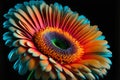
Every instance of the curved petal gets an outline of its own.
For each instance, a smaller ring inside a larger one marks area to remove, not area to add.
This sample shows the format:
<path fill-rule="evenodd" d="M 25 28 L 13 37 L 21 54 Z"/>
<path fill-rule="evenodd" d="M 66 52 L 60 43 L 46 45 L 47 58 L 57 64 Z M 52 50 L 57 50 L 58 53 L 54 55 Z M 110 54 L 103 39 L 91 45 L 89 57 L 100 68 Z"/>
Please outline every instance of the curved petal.
<path fill-rule="evenodd" d="M 17 48 L 13 48 L 15 49 L 11 50 L 8 56 L 9 61 L 14 61 L 20 56 L 15 52 L 17 52 Z"/>

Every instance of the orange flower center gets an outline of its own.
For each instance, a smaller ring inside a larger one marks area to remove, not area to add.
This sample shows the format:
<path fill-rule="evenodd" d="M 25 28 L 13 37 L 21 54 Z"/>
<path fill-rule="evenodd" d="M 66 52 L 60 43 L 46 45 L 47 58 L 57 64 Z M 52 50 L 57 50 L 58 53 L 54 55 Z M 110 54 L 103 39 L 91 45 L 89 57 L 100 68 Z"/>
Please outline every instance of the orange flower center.
<path fill-rule="evenodd" d="M 46 29 L 42 29 L 38 32 L 35 34 L 34 39 L 35 44 L 40 52 L 45 55 L 49 57 L 51 57 L 60 63 L 61 63 L 61 64 L 74 62 L 80 60 L 82 53 L 83 55 L 83 50 L 82 46 L 78 43 L 79 42 L 75 40 L 69 33 L 62 30 L 58 28 L 48 27 Z"/>

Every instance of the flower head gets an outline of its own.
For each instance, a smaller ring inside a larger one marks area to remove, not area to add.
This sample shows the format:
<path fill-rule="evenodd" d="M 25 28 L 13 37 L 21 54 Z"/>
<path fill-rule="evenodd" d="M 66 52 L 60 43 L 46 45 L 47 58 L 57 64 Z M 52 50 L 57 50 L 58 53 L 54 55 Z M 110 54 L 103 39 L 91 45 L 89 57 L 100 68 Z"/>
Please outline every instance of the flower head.
<path fill-rule="evenodd" d="M 18 73 L 22 75 L 26 73 L 28 71 L 32 72 L 33 74 L 30 74 L 29 78 L 30 80 L 30 76 L 34 74 L 34 75 L 36 79 L 48 80 L 49 79 L 55 80 L 53 79 L 66 80 L 77 80 L 86 79 L 91 80 L 98 79 L 100 75 L 102 77 L 107 73 L 107 69 L 110 69 L 110 66 L 112 63 L 109 57 L 113 57 L 110 51 L 108 50 L 109 46 L 106 41 L 104 36 L 103 36 L 101 31 L 99 31 L 97 26 L 96 25 L 92 26 L 90 25 L 90 21 L 85 17 L 84 16 L 72 11 L 71 10 L 68 6 L 64 6 L 64 7 L 60 4 L 56 3 L 48 5 L 43 1 L 32 1 L 28 2 L 24 2 L 23 4 L 18 4 L 13 8 L 10 9 L 7 14 L 3 15 L 7 19 L 3 24 L 4 28 L 7 28 L 9 31 L 3 34 L 3 40 L 7 41 L 5 43 L 5 44 L 14 49 L 10 51 L 8 57 L 10 61 L 15 61 L 13 68 L 18 71 Z"/>

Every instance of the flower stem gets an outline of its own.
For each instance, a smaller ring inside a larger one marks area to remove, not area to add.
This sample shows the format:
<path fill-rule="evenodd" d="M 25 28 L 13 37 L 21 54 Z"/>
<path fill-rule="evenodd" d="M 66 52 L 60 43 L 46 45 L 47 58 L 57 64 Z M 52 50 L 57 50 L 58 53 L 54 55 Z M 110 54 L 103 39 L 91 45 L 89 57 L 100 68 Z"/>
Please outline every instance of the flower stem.
<path fill-rule="evenodd" d="M 28 80 L 32 80 L 33 76 L 34 70 L 32 70 L 29 75 L 27 79 Z"/>

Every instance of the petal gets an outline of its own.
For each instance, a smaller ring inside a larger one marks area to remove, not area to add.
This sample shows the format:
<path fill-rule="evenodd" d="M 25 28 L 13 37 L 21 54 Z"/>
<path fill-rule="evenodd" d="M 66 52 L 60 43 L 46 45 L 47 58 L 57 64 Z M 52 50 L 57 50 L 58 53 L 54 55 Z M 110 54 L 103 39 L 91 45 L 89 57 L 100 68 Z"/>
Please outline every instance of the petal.
<path fill-rule="evenodd" d="M 13 26 L 16 28 L 21 29 L 18 25 L 14 19 L 10 18 L 9 21 L 10 24 L 12 24 L 8 27 Z"/>
<path fill-rule="evenodd" d="M 75 79 L 75 77 L 72 72 L 71 73 L 68 69 L 64 68 L 63 67 L 64 72 L 70 77 Z"/>
<path fill-rule="evenodd" d="M 75 74 L 77 75 L 83 79 L 86 79 L 85 75 L 81 72 L 80 71 L 77 73 Z"/>
<path fill-rule="evenodd" d="M 21 62 L 20 60 L 19 67 L 18 73 L 21 75 L 24 75 L 27 71 L 28 70 L 27 63 L 28 62 Z"/>
<path fill-rule="evenodd" d="M 12 38 L 13 37 L 11 32 L 7 32 L 3 34 L 3 40 L 8 40 Z"/>
<path fill-rule="evenodd" d="M 94 46 L 96 47 L 92 46 L 91 48 L 86 48 L 85 51 L 86 53 L 93 52 L 107 52 L 107 50 L 105 46 Z"/>
<path fill-rule="evenodd" d="M 104 40 L 105 38 L 105 36 L 101 35 L 103 36 L 99 36 L 96 40 Z"/>
<path fill-rule="evenodd" d="M 6 45 L 10 47 L 12 47 L 12 45 L 14 41 L 10 39 L 6 41 L 5 44 Z"/>
<path fill-rule="evenodd" d="M 12 44 L 13 47 L 17 47 L 20 46 L 19 41 L 20 40 L 15 40 Z"/>
<path fill-rule="evenodd" d="M 98 32 L 96 31 L 97 27 L 98 26 L 90 26 L 90 24 L 88 24 L 84 26 L 83 29 L 80 30 L 80 32 L 78 32 L 76 36 L 78 36 L 78 40 L 82 43 L 82 41 L 86 41 L 87 39 L 91 37 Z M 79 34 L 80 34 L 80 35 L 79 36 Z"/>
<path fill-rule="evenodd" d="M 11 50 L 8 56 L 9 61 L 14 61 L 19 57 L 17 53 L 16 54 L 17 49 L 15 48 L 12 50 Z"/>
<path fill-rule="evenodd" d="M 72 67 L 68 64 L 63 66 L 67 67 L 65 68 L 71 69 Z"/>
<path fill-rule="evenodd" d="M 34 29 L 34 30 L 38 31 L 39 27 L 39 25 L 35 15 L 33 11 L 30 6 L 26 6 L 28 12 L 33 21 L 35 25 L 34 27 L 33 25 Z"/>
<path fill-rule="evenodd" d="M 58 74 L 58 79 L 61 80 L 66 80 L 66 78 L 64 74 L 60 72 Z"/>
<path fill-rule="evenodd" d="M 4 29 L 5 28 L 9 28 L 10 24 L 11 25 L 9 21 L 5 21 L 3 24 Z"/>
<path fill-rule="evenodd" d="M 102 35 L 102 32 L 100 31 L 93 31 L 95 32 L 90 34 L 92 35 L 88 34 L 90 35 L 85 39 L 81 39 L 80 41 L 82 44 L 86 44 L 91 41 L 96 39 L 97 38 Z"/>
<path fill-rule="evenodd" d="M 13 34 L 14 37 L 17 38 L 28 39 L 25 35 L 26 34 L 22 34 L 24 33 L 19 30 L 16 30 Z"/>
<path fill-rule="evenodd" d="M 88 43 L 84 45 L 84 48 L 89 48 L 93 46 L 100 46 L 104 45 L 108 43 L 106 40 L 95 40 L 93 41 Z"/>
<path fill-rule="evenodd" d="M 86 55 L 85 54 L 84 59 L 95 59 L 99 61 L 100 62 L 105 62 L 111 64 L 112 64 L 112 63 L 109 58 L 106 58 L 100 55 Z"/>
<path fill-rule="evenodd" d="M 25 39 L 19 39 L 19 44 L 22 46 L 26 47 L 30 47 L 34 48 L 35 47 L 33 43 L 29 40 Z"/>
<path fill-rule="evenodd" d="M 26 52 L 28 50 L 24 47 L 20 47 L 22 46 L 18 47 L 17 52 L 18 54 L 22 54 Z"/>
<path fill-rule="evenodd" d="M 89 73 L 87 72 L 91 72 L 91 71 L 87 66 L 80 64 L 71 64 L 71 67 L 77 69 L 81 69 L 79 70 Z"/>
<path fill-rule="evenodd" d="M 31 58 L 31 56 L 26 54 L 25 52 L 24 56 L 23 54 L 21 60 L 23 62 L 29 61 Z"/>
<path fill-rule="evenodd" d="M 99 69 L 93 68 L 92 69 L 93 73 L 94 73 L 102 77 L 103 77 L 103 75 Z"/>
<path fill-rule="evenodd" d="M 35 59 L 30 59 L 28 63 L 28 66 L 29 70 L 34 70 L 37 66 Z"/>
<path fill-rule="evenodd" d="M 75 13 L 76 12 L 72 13 L 72 14 L 70 18 L 72 19 L 68 22 L 68 24 L 67 24 L 67 21 L 65 25 L 64 28 L 67 27 L 67 30 L 70 34 L 71 30 L 73 29 L 77 22 L 77 18 L 78 18 L 78 13 Z M 70 25 L 68 26 L 68 25 Z M 64 30 L 64 29 L 63 30 Z"/>
<path fill-rule="evenodd" d="M 57 63 L 57 64 L 54 65 L 57 70 L 62 71 L 62 66 L 61 65 Z"/>
<path fill-rule="evenodd" d="M 29 48 L 28 51 L 31 55 L 32 53 L 32 56 L 37 57 L 39 57 L 41 54 L 39 51 L 33 48 Z"/>
<path fill-rule="evenodd" d="M 14 70 L 18 70 L 19 69 L 20 59 L 18 59 L 13 66 Z"/>
<path fill-rule="evenodd" d="M 99 53 L 101 56 L 106 57 L 112 57 L 112 52 L 108 50 L 106 51 L 108 52 L 103 52 Z M 113 62 L 109 61 L 111 65 L 111 63 Z"/>
<path fill-rule="evenodd" d="M 101 70 L 102 74 L 106 75 L 107 74 L 107 70 L 105 69 L 103 69 Z"/>
<path fill-rule="evenodd" d="M 31 41 L 27 41 L 27 43 L 26 43 L 28 47 L 35 48 L 36 48 L 33 42 Z"/>
<path fill-rule="evenodd" d="M 20 9 L 17 10 L 19 13 L 20 14 L 33 26 L 35 26 L 29 16 L 29 14 L 27 14 L 24 10 Z"/>
<path fill-rule="evenodd" d="M 51 63 L 56 64 L 56 61 L 51 58 L 49 58 L 49 60 Z"/>
<path fill-rule="evenodd" d="M 27 47 L 27 44 L 26 44 L 28 40 L 21 39 L 20 41 L 19 39 L 19 44 L 24 47 Z"/>
<path fill-rule="evenodd" d="M 18 18 L 20 20 L 19 23 L 21 26 L 21 28 L 25 30 L 32 35 L 36 32 L 35 31 L 29 23 L 19 14 L 15 12 L 14 14 L 16 18 Z"/>
<path fill-rule="evenodd" d="M 39 62 L 41 66 L 47 66 L 49 64 L 47 60 L 42 60 Z"/>
<path fill-rule="evenodd" d="M 93 67 L 97 68 L 101 68 L 102 67 L 99 61 L 94 59 L 85 59 L 87 60 L 83 60 L 82 59 L 81 64 L 85 64 L 84 65 Z"/>
<path fill-rule="evenodd" d="M 49 63 L 45 70 L 45 72 L 50 72 L 52 69 L 52 67 Z"/>
<path fill-rule="evenodd" d="M 42 70 L 44 71 L 49 64 L 50 63 L 46 60 L 41 60 L 39 63 L 41 67 Z"/>
<path fill-rule="evenodd" d="M 95 78 L 93 74 L 91 73 L 84 73 L 84 75 L 88 78 L 86 79 L 95 80 Z"/>
<path fill-rule="evenodd" d="M 13 26 L 11 26 L 8 28 L 11 32 L 16 32 L 14 31 L 19 30 Z"/>
<path fill-rule="evenodd" d="M 54 80 L 57 78 L 56 73 L 52 71 L 50 71 L 50 78 Z"/>
<path fill-rule="evenodd" d="M 47 60 L 48 58 L 48 57 L 42 54 L 40 56 L 41 61 L 42 60 Z"/>
<path fill-rule="evenodd" d="M 36 15 L 39 22 L 41 28 L 44 28 L 44 24 L 42 18 L 42 17 L 39 11 L 36 7 L 36 6 L 33 5 L 32 8 L 34 11 Z M 39 27 L 38 28 L 39 30 Z"/>

